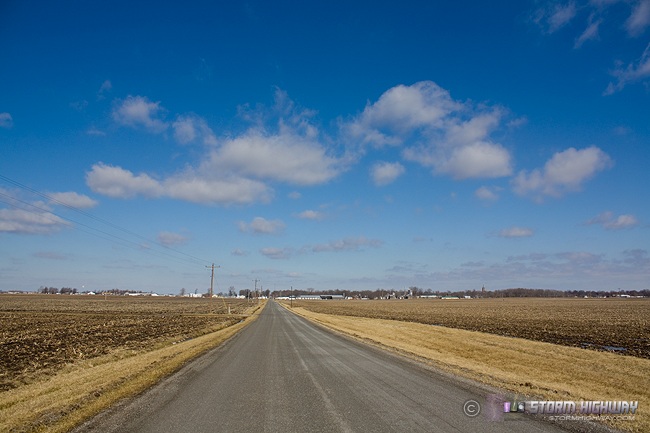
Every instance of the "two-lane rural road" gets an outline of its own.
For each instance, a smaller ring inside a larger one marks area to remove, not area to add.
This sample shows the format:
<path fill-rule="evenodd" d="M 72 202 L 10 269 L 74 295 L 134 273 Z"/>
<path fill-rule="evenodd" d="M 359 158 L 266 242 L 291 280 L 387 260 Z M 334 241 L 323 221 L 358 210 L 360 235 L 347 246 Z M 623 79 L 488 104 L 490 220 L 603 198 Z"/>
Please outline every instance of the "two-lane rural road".
<path fill-rule="evenodd" d="M 195 361 L 142 396 L 102 414 L 75 431 L 133 432 L 355 432 L 560 432 L 557 427 L 522 416 L 512 416 L 499 420 L 498 411 L 487 407 L 489 398 L 484 391 L 396 356 L 331 333 L 286 310 L 270 300 L 259 318 L 226 344 Z M 475 399 L 483 406 L 479 416 L 469 417 L 463 413 L 464 402 Z"/>

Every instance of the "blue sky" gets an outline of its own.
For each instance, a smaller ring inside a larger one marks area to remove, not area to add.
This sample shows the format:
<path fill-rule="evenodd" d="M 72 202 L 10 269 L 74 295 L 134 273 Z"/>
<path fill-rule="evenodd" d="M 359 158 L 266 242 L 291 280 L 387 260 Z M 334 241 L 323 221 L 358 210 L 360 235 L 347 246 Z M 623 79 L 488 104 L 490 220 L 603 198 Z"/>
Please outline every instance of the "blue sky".
<path fill-rule="evenodd" d="M 256 278 L 264 289 L 402 289 L 412 286 L 442 290 L 521 287 L 600 290 L 648 288 L 650 277 L 650 199 L 650 0 L 519 1 L 515 2 L 209 2 L 59 2 L 7 1 L 0 3 L 0 271 L 0 290 L 37 290 L 41 285 L 96 290 L 116 288 L 175 293 L 209 288 L 210 272 L 204 266 L 217 263 L 215 291 L 252 288 Z"/>

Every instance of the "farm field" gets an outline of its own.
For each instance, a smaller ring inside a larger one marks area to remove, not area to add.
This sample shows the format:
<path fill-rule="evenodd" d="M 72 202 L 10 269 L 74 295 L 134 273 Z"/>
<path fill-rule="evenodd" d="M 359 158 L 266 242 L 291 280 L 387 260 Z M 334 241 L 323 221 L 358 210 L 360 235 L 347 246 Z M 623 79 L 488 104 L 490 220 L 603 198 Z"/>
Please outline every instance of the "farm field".
<path fill-rule="evenodd" d="M 392 320 L 434 325 L 506 336 L 523 338 L 531 340 L 616 353 L 650 359 L 650 299 L 591 299 L 553 298 L 549 299 L 533 298 L 502 298 L 498 299 L 472 299 L 446 300 L 436 299 L 348 301 L 294 301 L 293 305 L 318 313 Z"/>
<path fill-rule="evenodd" d="M 121 356 L 127 356 L 200 336 L 237 323 L 255 304 L 246 300 L 224 299 L 153 297 L 60 295 L 0 295 L 0 392 L 16 388 L 54 374 L 77 362 L 117 353 Z"/>

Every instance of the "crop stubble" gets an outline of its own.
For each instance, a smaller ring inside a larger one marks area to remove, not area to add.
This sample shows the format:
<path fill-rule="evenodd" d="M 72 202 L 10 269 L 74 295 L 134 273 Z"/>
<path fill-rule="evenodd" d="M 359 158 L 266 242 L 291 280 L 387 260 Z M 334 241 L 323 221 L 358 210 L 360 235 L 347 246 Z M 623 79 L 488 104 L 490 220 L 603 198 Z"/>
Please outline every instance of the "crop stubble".
<path fill-rule="evenodd" d="M 354 301 L 298 301 L 293 304 L 320 313 L 406 321 L 489 333 L 588 349 L 608 351 L 650 359 L 650 299 L 576 299 L 556 298 L 550 299 L 528 298 L 502 298 L 498 299 L 469 299 L 451 300 L 433 299 Z"/>
<path fill-rule="evenodd" d="M 43 376 L 52 374 L 69 364 L 113 353 L 135 353 L 161 345 L 189 339 L 223 328 L 239 321 L 250 305 L 246 300 L 237 300 L 140 297 L 45 295 L 0 295 L 0 391 L 11 389 Z M 232 314 L 228 315 L 228 305 Z"/>

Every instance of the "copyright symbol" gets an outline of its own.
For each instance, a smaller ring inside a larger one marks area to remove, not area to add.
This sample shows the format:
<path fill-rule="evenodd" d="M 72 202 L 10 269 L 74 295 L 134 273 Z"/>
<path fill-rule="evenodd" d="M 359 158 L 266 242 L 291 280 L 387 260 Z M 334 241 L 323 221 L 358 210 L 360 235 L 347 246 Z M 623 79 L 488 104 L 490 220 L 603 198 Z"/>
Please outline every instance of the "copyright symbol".
<path fill-rule="evenodd" d="M 463 410 L 464 414 L 469 417 L 475 417 L 480 414 L 481 409 L 480 405 L 477 401 L 473 400 L 469 400 L 464 403 Z"/>

